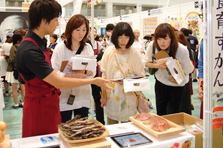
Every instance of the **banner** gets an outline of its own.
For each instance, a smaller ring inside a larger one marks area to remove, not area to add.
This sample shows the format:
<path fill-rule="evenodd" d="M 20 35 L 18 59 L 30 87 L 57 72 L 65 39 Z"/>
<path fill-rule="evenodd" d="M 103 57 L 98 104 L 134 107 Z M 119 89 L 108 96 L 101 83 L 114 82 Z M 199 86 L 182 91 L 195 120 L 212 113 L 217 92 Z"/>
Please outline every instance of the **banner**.
<path fill-rule="evenodd" d="M 215 129 L 219 127 L 223 127 L 223 75 L 222 77 L 223 73 L 223 1 L 221 0 L 216 0 L 218 1 L 214 1 L 214 5 L 212 11 L 213 11 L 212 15 L 213 21 L 212 19 L 213 25 L 213 48 L 208 50 L 213 50 L 213 98 L 212 96 L 213 102 L 213 129 Z"/>
<path fill-rule="evenodd" d="M 91 7 L 91 3 L 94 3 L 92 4 L 96 5 L 103 2 L 103 0 L 87 0 L 87 7 Z"/>

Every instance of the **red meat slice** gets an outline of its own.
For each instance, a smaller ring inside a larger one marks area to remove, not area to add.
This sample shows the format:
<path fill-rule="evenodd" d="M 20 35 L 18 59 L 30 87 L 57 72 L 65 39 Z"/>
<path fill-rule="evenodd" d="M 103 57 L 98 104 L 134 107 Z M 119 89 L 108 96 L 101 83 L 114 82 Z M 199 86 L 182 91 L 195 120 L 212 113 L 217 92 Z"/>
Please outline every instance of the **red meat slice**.
<path fill-rule="evenodd" d="M 151 123 L 151 129 L 152 129 L 158 132 L 162 132 L 167 130 L 170 126 L 168 122 L 165 120 L 161 118 L 159 119 L 162 119 L 156 122 Z"/>
<path fill-rule="evenodd" d="M 149 119 L 153 116 L 148 113 L 140 113 L 140 114 L 133 116 L 133 118 L 140 121 L 144 121 Z"/>

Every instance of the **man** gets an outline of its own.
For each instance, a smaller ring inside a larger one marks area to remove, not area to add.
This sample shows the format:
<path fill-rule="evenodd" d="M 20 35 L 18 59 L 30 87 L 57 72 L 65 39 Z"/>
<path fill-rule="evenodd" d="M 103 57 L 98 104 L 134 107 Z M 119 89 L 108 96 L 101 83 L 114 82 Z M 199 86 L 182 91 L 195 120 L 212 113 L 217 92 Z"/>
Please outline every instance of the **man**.
<path fill-rule="evenodd" d="M 17 15 L 13 15 L 6 17 L 2 22 L 0 28 L 0 38 L 2 43 L 5 42 L 6 38 L 6 35 L 11 32 L 11 34 L 14 30 L 23 29 L 27 29 L 28 27 L 28 22 L 24 17 Z"/>
<path fill-rule="evenodd" d="M 195 69 L 193 73 L 192 74 L 192 78 L 193 82 L 197 82 L 197 69 L 196 69 L 198 65 L 198 45 L 199 47 L 198 43 L 198 39 L 194 36 L 192 34 L 192 30 L 188 29 L 190 44 L 190 46 L 194 53 L 195 67 Z"/>
<path fill-rule="evenodd" d="M 60 91 L 56 88 L 71 88 L 89 84 L 94 84 L 107 89 L 112 89 L 106 83 L 110 82 L 101 78 L 87 79 L 78 79 L 72 78 L 73 74 L 70 75 L 71 78 L 63 78 L 58 76 L 51 66 L 50 58 L 50 54 L 46 47 L 47 42 L 44 36 L 48 34 L 52 34 L 58 25 L 58 18 L 61 14 L 61 6 L 57 1 L 53 0 L 36 0 L 31 3 L 28 13 L 29 23 L 29 32 L 25 37 L 17 50 L 16 61 L 16 65 L 20 73 L 21 77 L 19 80 L 21 83 L 25 83 L 25 101 L 23 111 L 23 119 L 22 136 L 25 137 L 41 135 L 53 133 L 57 133 L 58 131 L 57 125 L 61 123 L 61 120 L 59 106 L 59 97 Z M 72 99 L 70 95 L 68 100 Z"/>
<path fill-rule="evenodd" d="M 135 41 L 134 42 L 132 46 L 136 49 L 137 49 L 137 52 L 138 50 L 141 55 L 143 59 L 144 51 L 143 47 L 144 48 L 143 46 L 143 42 L 140 40 L 139 36 L 140 38 L 140 31 L 138 30 L 134 30 Z"/>

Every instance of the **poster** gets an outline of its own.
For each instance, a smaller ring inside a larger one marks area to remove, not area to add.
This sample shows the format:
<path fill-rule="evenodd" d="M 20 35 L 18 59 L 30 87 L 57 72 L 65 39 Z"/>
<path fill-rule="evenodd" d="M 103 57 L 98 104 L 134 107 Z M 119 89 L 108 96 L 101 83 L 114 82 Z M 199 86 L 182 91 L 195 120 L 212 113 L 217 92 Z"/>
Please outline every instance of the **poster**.
<path fill-rule="evenodd" d="M 0 12 L 0 44 L 3 44 L 5 42 L 7 33 L 12 32 L 15 30 L 20 29 L 28 29 L 28 17 L 26 12 Z"/>
<path fill-rule="evenodd" d="M 212 10 L 213 14 L 212 13 L 213 23 L 213 31 L 212 29 L 213 37 L 213 48 L 210 50 L 213 50 L 213 93 L 212 97 L 213 105 L 213 119 L 212 126 L 213 124 L 213 129 L 215 129 L 219 127 L 223 127 L 223 76 L 222 78 L 223 70 L 223 22 L 223 2 L 219 0 L 217 1 L 219 2 L 214 1 L 214 5 Z"/>
<path fill-rule="evenodd" d="M 158 20 L 157 22 L 157 17 L 154 17 L 150 18 L 144 18 L 143 21 L 143 25 L 144 35 L 149 34 L 153 34 L 154 33 L 157 26 Z"/>
<path fill-rule="evenodd" d="M 181 26 L 183 19 L 184 18 L 180 17 L 168 16 L 165 21 L 166 22 L 168 23 L 173 27 L 178 30 L 182 29 L 181 28 Z"/>
<path fill-rule="evenodd" d="M 199 40 L 200 36 L 200 29 L 199 22 L 200 18 L 199 17 L 199 13 L 194 11 L 193 12 L 189 12 L 186 16 L 185 21 L 187 21 L 188 25 L 188 26 L 187 28 L 191 30 L 192 30 L 192 35 L 198 38 Z"/>

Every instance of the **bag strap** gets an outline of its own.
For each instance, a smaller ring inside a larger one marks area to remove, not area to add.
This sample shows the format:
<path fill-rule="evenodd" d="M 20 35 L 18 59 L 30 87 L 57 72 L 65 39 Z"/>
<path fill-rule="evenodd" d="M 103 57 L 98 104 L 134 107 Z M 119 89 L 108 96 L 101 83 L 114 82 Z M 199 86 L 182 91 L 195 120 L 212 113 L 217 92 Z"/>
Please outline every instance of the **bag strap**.
<path fill-rule="evenodd" d="M 119 69 L 121 72 L 124 78 L 126 78 L 124 73 L 120 67 L 120 66 L 117 59 L 115 52 L 115 50 L 113 50 L 114 56 Z M 114 48 L 113 47 L 113 49 L 114 49 Z"/>

